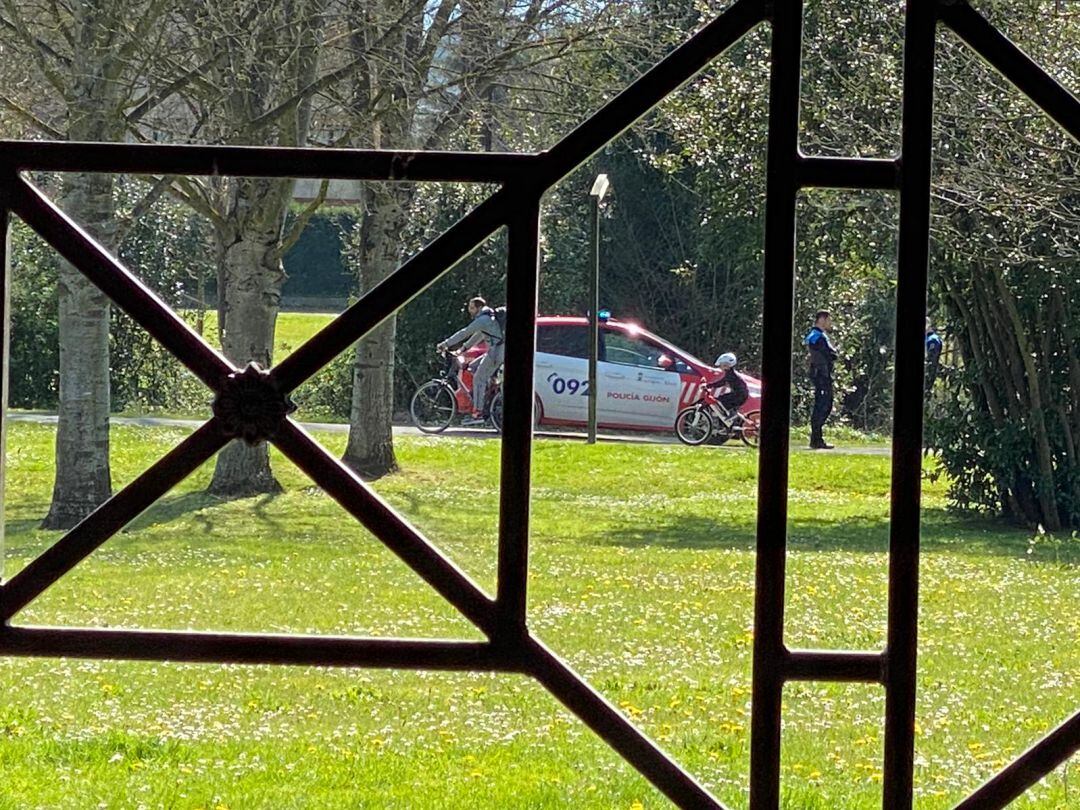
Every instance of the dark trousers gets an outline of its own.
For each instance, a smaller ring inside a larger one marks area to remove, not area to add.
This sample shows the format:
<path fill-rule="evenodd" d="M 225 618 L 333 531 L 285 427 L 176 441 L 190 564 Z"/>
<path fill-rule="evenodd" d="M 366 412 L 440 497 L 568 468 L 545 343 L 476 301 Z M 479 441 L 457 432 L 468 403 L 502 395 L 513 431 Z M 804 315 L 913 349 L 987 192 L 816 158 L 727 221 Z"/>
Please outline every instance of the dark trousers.
<path fill-rule="evenodd" d="M 939 369 L 939 365 L 935 360 L 926 365 L 924 377 L 924 393 L 927 397 L 929 395 L 938 375 Z"/>
<path fill-rule="evenodd" d="M 833 384 L 831 373 L 824 369 L 818 370 L 814 368 L 811 372 L 811 378 L 814 388 L 814 402 L 811 417 L 811 443 L 823 442 L 822 433 L 823 425 L 831 413 L 834 399 Z"/>
<path fill-rule="evenodd" d="M 718 401 L 728 412 L 735 413 L 745 403 L 747 396 L 730 391 L 719 396 Z"/>

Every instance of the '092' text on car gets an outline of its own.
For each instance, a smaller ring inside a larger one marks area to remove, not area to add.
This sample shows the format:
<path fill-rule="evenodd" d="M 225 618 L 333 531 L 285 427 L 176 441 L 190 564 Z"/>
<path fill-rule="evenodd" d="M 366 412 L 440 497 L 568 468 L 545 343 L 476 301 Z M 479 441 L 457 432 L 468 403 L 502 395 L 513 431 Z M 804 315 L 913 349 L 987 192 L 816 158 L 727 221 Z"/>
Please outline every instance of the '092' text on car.
<path fill-rule="evenodd" d="M 604 428 L 649 431 L 672 431 L 678 411 L 699 400 L 702 385 L 721 379 L 725 373 L 633 323 L 609 319 L 601 321 L 599 333 L 597 423 Z M 538 425 L 585 426 L 588 416 L 588 321 L 585 317 L 543 316 L 537 319 L 537 338 L 534 379 L 538 409 Z M 747 383 L 749 398 L 740 410 L 746 412 L 760 408 L 761 382 L 747 374 L 739 374 Z M 737 347 L 719 347 L 724 350 Z"/>

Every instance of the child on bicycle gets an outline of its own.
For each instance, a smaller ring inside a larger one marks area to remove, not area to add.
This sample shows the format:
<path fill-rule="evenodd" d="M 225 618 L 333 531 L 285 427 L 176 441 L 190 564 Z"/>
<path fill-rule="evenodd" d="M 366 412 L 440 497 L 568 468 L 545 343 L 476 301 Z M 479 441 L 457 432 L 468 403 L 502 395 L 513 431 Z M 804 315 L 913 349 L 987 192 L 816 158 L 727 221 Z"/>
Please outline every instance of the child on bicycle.
<path fill-rule="evenodd" d="M 717 397 L 718 403 L 727 411 L 729 420 L 748 399 L 749 395 L 747 384 L 735 370 L 737 359 L 735 354 L 729 352 L 720 355 L 716 361 L 716 366 L 724 372 L 724 376 L 718 380 L 707 384 L 707 388 L 727 389 Z"/>

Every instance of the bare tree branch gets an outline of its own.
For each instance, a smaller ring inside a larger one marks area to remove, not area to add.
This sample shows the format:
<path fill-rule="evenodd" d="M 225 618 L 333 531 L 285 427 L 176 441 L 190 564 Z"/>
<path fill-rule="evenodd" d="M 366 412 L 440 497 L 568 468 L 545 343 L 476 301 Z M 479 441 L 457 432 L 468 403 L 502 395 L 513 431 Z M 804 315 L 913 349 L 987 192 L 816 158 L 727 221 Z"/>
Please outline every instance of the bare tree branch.
<path fill-rule="evenodd" d="M 66 134 L 56 129 L 40 118 L 32 112 L 6 96 L 0 95 L 0 104 L 13 112 L 18 116 L 29 123 L 51 139 L 62 141 L 67 140 Z"/>

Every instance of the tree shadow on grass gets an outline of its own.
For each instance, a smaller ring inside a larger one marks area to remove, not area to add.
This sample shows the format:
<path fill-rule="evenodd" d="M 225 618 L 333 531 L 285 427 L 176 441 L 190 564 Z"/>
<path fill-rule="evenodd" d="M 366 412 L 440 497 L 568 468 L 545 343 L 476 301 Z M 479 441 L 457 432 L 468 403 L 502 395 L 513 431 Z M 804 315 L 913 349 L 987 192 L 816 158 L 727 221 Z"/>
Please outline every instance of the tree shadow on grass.
<path fill-rule="evenodd" d="M 196 491 L 165 497 L 160 499 L 124 527 L 121 532 L 126 533 L 140 531 L 181 519 L 191 514 L 191 522 L 204 534 L 209 534 L 215 526 L 209 508 L 226 503 L 222 499 L 202 491 Z"/>
<path fill-rule="evenodd" d="M 118 534 L 139 532 L 186 518 L 202 534 L 210 534 L 214 529 L 214 508 L 232 502 L 199 490 L 161 498 L 121 529 Z M 40 533 L 62 537 L 64 532 L 46 532 L 40 529 L 40 518 L 9 520 L 4 523 L 7 551 L 10 556 L 19 556 L 20 549 L 27 550 L 38 547 L 40 543 Z M 266 508 L 276 498 L 277 494 L 267 494 L 253 499 L 252 515 L 265 527 L 276 531 L 282 530 L 281 521 L 267 513 Z M 17 541 L 22 536 L 33 541 L 22 545 Z"/>
<path fill-rule="evenodd" d="M 955 515 L 942 510 L 925 510 L 922 515 L 921 550 L 924 554 L 950 553 L 968 556 L 997 556 L 1068 565 L 1080 565 L 1080 542 L 1044 540 L 1032 542 L 1030 531 L 984 518 L 973 518 Z M 698 515 L 672 515 L 668 520 L 655 520 L 647 524 L 633 523 L 608 528 L 589 539 L 596 544 L 631 548 L 658 547 L 699 550 L 710 549 L 754 552 L 756 545 L 756 530 L 753 522 L 732 523 Z M 888 550 L 889 522 L 886 517 L 848 518 L 799 518 L 789 524 L 788 549 L 794 551 L 841 551 L 857 553 L 884 553 Z"/>

